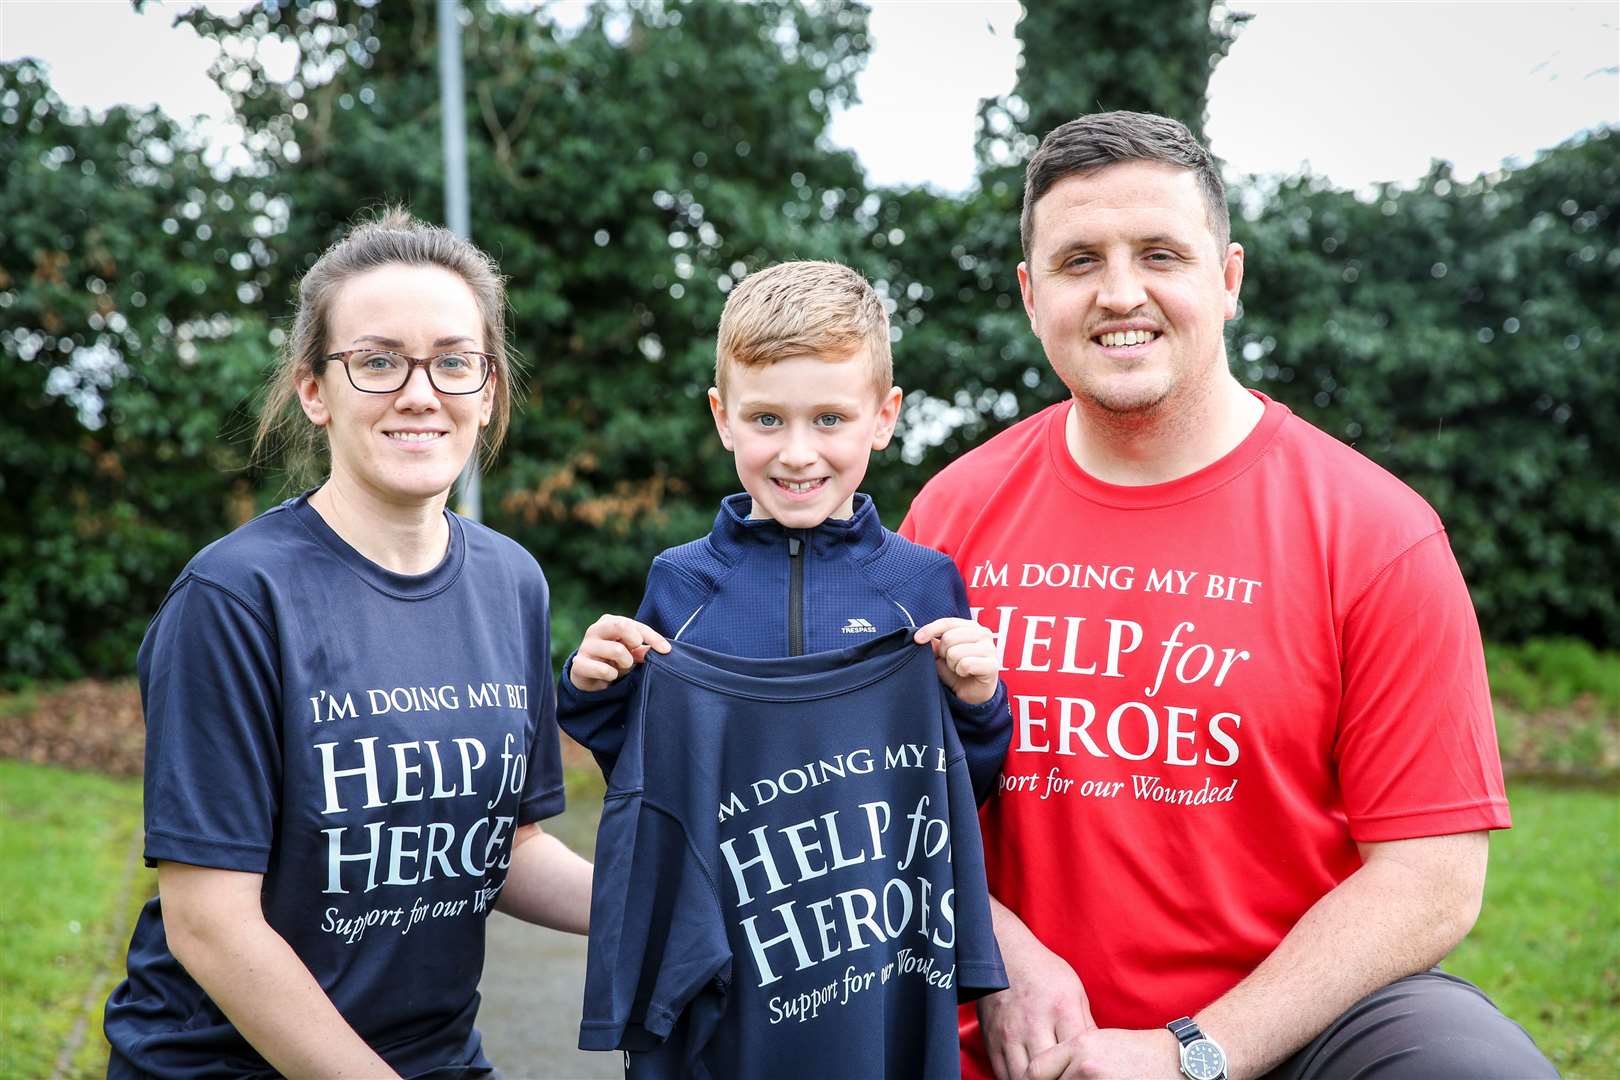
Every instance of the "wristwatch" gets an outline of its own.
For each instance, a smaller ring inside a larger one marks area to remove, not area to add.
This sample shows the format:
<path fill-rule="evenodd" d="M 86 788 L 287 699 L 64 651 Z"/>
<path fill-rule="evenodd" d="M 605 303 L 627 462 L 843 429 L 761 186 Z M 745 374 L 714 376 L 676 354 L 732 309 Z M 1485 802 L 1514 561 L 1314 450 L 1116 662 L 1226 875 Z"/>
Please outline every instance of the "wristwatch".
<path fill-rule="evenodd" d="M 1227 1080 L 1227 1062 L 1225 1053 L 1219 1045 L 1204 1035 L 1198 1025 L 1189 1017 L 1184 1017 L 1167 1024 L 1168 1029 L 1180 1042 L 1180 1072 L 1190 1080 Z"/>

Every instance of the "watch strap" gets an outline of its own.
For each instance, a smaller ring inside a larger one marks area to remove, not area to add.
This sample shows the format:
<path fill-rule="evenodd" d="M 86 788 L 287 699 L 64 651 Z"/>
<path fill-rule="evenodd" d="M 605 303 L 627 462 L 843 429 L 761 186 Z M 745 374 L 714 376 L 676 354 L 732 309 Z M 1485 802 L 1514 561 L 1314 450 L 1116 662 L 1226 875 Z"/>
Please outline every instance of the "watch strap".
<path fill-rule="evenodd" d="M 1190 1043 L 1203 1037 L 1201 1030 L 1195 1021 L 1188 1017 L 1183 1017 L 1169 1023 L 1167 1027 L 1183 1046 L 1189 1045 Z"/>

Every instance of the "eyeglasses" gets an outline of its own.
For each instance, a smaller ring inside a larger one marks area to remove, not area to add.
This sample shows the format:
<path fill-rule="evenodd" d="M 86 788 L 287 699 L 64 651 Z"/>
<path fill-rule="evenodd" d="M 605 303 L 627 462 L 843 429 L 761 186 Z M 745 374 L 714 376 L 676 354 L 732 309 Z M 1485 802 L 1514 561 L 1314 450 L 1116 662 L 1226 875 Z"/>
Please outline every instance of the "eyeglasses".
<path fill-rule="evenodd" d="M 414 367 L 421 366 L 426 370 L 430 384 L 436 392 L 449 395 L 472 394 L 484 389 L 496 359 L 493 355 L 475 351 L 457 351 L 421 358 L 374 348 L 363 348 L 332 353 L 323 357 L 323 362 L 337 361 L 342 364 L 353 387 L 365 393 L 394 393 L 404 388 Z"/>

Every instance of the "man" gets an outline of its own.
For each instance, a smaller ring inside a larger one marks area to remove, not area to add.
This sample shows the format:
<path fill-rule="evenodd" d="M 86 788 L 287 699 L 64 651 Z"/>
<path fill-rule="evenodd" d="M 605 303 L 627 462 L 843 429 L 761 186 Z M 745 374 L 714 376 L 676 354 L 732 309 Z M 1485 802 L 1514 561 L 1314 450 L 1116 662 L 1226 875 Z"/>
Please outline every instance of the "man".
<path fill-rule="evenodd" d="M 1072 398 L 1024 421 L 948 467 L 920 493 L 900 532 L 954 556 L 978 617 L 996 633 L 1015 718 L 1013 748 L 983 823 L 996 926 L 1012 987 L 964 1015 L 964 1075 L 1237 1078 L 1365 1075 L 1503 1077 L 1556 1075 L 1528 1037 L 1471 985 L 1431 969 L 1471 928 L 1481 905 L 1489 830 L 1509 826 L 1477 623 L 1439 519 L 1417 494 L 1359 455 L 1233 379 L 1226 364 L 1222 325 L 1237 314 L 1245 251 L 1230 240 L 1224 189 L 1212 158 L 1182 125 L 1165 117 L 1119 112 L 1082 117 L 1051 132 L 1027 167 L 1019 280 L 1031 327 Z"/>

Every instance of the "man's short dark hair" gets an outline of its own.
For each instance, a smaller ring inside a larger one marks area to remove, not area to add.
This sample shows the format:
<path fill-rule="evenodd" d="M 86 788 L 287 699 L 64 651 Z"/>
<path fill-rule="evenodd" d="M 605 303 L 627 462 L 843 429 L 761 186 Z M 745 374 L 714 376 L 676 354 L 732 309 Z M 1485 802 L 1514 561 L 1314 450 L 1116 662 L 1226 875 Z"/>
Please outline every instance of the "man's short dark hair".
<path fill-rule="evenodd" d="M 1116 163 L 1134 161 L 1158 162 L 1194 171 L 1205 200 L 1208 224 L 1222 253 L 1230 240 L 1230 221 L 1224 185 L 1213 157 L 1183 123 L 1162 115 L 1127 111 L 1111 111 L 1083 116 L 1064 124 L 1048 133 L 1027 165 L 1020 229 L 1024 257 L 1028 258 L 1033 247 L 1033 207 L 1057 182 L 1071 175 L 1088 173 Z"/>

